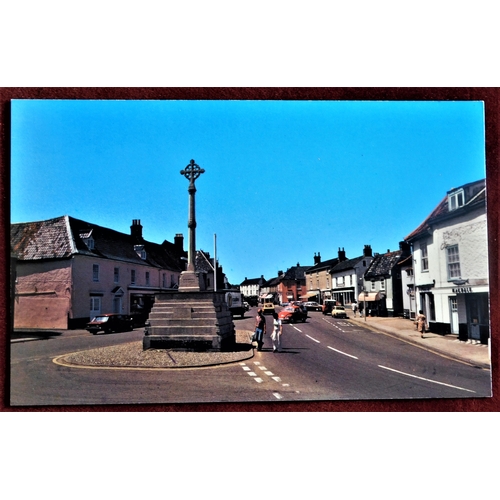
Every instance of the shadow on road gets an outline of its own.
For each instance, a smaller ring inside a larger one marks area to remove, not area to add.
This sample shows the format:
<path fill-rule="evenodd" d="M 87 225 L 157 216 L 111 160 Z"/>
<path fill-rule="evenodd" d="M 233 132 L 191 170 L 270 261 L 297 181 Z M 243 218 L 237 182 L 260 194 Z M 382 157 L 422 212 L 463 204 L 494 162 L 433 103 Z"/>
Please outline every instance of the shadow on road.
<path fill-rule="evenodd" d="M 14 340 L 33 339 L 33 338 L 41 340 L 45 339 L 54 338 L 62 335 L 63 331 L 51 330 L 40 330 L 32 331 L 25 330 L 19 331 L 11 332 L 11 339 Z"/>

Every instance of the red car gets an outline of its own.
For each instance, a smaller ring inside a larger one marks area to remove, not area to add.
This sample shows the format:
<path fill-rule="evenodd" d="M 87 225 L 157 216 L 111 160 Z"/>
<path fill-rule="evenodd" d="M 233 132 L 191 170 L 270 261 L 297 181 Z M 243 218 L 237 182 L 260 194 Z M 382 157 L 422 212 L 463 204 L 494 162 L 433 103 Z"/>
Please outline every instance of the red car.
<path fill-rule="evenodd" d="M 307 311 L 304 311 L 301 307 L 294 305 L 289 305 L 283 309 L 279 312 L 278 316 L 284 323 L 287 322 L 292 323 L 301 321 L 305 322 L 307 318 Z"/>

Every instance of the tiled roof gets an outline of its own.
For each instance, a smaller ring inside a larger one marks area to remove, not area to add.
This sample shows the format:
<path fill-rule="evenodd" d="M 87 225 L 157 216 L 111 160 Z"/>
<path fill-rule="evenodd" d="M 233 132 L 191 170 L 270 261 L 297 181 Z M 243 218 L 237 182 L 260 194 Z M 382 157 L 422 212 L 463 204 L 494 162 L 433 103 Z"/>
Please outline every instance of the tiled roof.
<path fill-rule="evenodd" d="M 305 272 L 309 270 L 312 266 L 293 266 L 286 271 L 282 277 L 282 279 L 287 280 L 299 280 L 304 279 L 305 275 Z"/>
<path fill-rule="evenodd" d="M 122 233 L 74 218 L 66 216 L 38 222 L 11 224 L 11 242 L 12 250 L 20 260 L 34 260 L 68 258 L 76 254 L 94 256 L 107 259 L 119 260 L 139 264 L 147 264 L 152 266 L 180 271 L 184 269 L 184 265 L 171 243 L 165 242 L 161 245 L 143 240 L 139 241 L 129 234 Z M 138 243 L 143 245 L 147 257 L 143 260 L 133 247 Z M 95 245 L 93 249 L 87 247 L 83 239 L 89 237 L 90 233 Z"/>
<path fill-rule="evenodd" d="M 12 252 L 16 255 L 19 260 L 36 260 L 47 259 L 68 258 L 75 254 L 77 251 L 73 243 L 69 227 L 68 217 L 58 217 L 58 218 L 42 221 L 23 223 L 11 224 L 11 246 Z"/>
<path fill-rule="evenodd" d="M 365 274 L 365 279 L 374 279 L 390 275 L 393 268 L 399 261 L 402 255 L 402 250 L 397 250 L 399 251 L 389 252 L 385 254 L 375 256 L 368 269 Z"/>
<path fill-rule="evenodd" d="M 413 231 L 405 237 L 405 241 L 410 241 L 415 238 L 426 233 L 431 229 L 431 225 L 442 217 L 460 215 L 465 211 L 475 207 L 480 204 L 484 204 L 486 199 L 486 194 L 485 179 L 464 185 L 450 191 L 440 202 L 423 222 Z M 450 212 L 448 204 L 448 195 L 464 188 L 464 196 L 466 197 L 464 205 Z"/>

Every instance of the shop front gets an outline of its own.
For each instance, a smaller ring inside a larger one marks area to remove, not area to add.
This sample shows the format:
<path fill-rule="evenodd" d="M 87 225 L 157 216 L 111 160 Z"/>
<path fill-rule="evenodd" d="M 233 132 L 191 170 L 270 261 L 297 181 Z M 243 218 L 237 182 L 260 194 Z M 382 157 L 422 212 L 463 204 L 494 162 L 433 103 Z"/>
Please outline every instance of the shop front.
<path fill-rule="evenodd" d="M 363 292 L 358 295 L 358 304 L 360 313 L 366 309 L 366 314 L 369 316 L 387 316 L 387 310 L 386 305 L 385 294 L 378 292 Z"/>

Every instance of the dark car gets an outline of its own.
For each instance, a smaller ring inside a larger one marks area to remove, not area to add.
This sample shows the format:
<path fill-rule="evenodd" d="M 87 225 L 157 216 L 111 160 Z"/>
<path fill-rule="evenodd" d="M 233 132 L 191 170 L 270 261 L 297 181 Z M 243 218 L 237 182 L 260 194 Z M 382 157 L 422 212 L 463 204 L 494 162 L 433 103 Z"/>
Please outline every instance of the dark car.
<path fill-rule="evenodd" d="M 102 314 L 97 316 L 90 322 L 86 324 L 86 329 L 94 335 L 101 331 L 105 333 L 129 331 L 133 330 L 133 320 L 130 316 L 121 314 Z"/>
<path fill-rule="evenodd" d="M 322 310 L 322 306 L 316 302 L 315 302 L 309 301 L 311 302 L 305 302 L 304 305 L 305 308 L 310 311 L 320 311 Z"/>
<path fill-rule="evenodd" d="M 298 306 L 291 305 L 286 307 L 279 312 L 278 317 L 283 321 L 281 322 L 286 322 L 293 323 L 301 321 L 301 322 L 305 322 L 307 318 L 307 311 Z"/>

